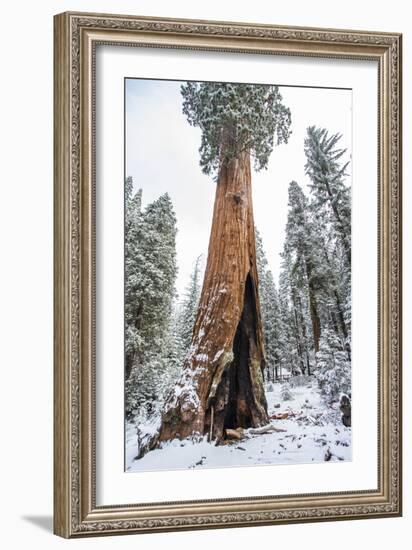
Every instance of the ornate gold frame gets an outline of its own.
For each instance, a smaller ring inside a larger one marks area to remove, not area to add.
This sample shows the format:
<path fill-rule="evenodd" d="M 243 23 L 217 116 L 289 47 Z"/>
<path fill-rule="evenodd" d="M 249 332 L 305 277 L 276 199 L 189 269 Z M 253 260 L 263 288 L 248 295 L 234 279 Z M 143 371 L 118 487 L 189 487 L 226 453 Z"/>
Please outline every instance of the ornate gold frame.
<path fill-rule="evenodd" d="M 305 28 L 78 13 L 66 13 L 55 16 L 55 161 L 54 174 L 55 200 L 55 287 L 54 448 L 54 532 L 64 537 L 260 525 L 283 523 L 395 516 L 401 515 L 401 38 L 400 34 Z M 379 120 L 378 152 L 379 210 L 379 266 L 379 385 L 378 491 L 264 497 L 116 506 L 96 506 L 94 426 L 94 162 L 94 52 L 96 44 L 109 44 L 229 51 L 377 60 L 379 68 L 378 88 Z"/>

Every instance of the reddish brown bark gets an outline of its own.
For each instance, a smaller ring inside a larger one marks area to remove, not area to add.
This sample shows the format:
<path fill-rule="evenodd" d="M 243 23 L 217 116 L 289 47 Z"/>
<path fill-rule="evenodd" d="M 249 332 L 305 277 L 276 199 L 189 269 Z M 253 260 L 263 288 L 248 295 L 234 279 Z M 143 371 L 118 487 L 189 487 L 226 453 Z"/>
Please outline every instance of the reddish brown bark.
<path fill-rule="evenodd" d="M 257 427 L 268 423 L 267 406 L 263 385 L 263 371 L 265 359 L 258 289 L 253 211 L 252 204 L 250 154 L 246 152 L 222 165 L 218 178 L 206 269 L 200 302 L 193 333 L 191 349 L 184 363 L 181 379 L 168 398 L 162 416 L 159 441 L 208 434 L 218 441 L 223 437 L 225 428 L 248 427 Z"/>

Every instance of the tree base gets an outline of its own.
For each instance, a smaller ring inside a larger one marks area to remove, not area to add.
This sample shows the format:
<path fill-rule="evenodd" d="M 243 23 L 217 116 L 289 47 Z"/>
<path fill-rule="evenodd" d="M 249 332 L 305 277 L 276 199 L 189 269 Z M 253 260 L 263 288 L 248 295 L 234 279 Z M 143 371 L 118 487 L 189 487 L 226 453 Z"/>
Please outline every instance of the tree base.
<path fill-rule="evenodd" d="M 211 439 L 218 442 L 224 438 L 226 429 L 255 428 L 267 424 L 268 420 L 266 400 L 263 389 L 263 377 L 262 373 L 264 365 L 258 353 L 256 327 L 256 308 L 254 283 L 249 273 L 245 285 L 244 304 L 243 311 L 236 332 L 233 344 L 233 359 L 223 374 L 215 395 L 209 398 L 209 409 L 206 414 L 205 427 L 205 433 L 209 433 Z"/>

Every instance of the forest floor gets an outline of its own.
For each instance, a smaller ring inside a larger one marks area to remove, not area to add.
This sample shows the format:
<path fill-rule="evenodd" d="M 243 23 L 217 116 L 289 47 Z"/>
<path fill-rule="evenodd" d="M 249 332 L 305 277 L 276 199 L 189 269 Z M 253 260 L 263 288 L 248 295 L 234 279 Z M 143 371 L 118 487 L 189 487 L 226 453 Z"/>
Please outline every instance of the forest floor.
<path fill-rule="evenodd" d="M 351 428 L 346 428 L 341 421 L 341 414 L 338 408 L 327 407 L 321 397 L 315 379 L 303 386 L 298 386 L 291 389 L 291 400 L 281 400 L 281 383 L 268 384 L 266 393 L 269 416 L 284 416 L 284 419 L 272 419 L 271 423 L 278 431 L 258 435 L 245 432 L 245 437 L 241 440 L 230 440 L 227 444 L 216 446 L 204 440 L 196 443 L 176 440 L 163 444 L 162 448 L 152 450 L 139 460 L 134 459 L 138 452 L 138 445 L 135 425 L 129 424 L 126 428 L 126 471 L 131 472 L 159 470 L 189 469 L 227 467 L 232 466 L 313 463 L 328 461 L 351 461 L 352 448 Z"/>

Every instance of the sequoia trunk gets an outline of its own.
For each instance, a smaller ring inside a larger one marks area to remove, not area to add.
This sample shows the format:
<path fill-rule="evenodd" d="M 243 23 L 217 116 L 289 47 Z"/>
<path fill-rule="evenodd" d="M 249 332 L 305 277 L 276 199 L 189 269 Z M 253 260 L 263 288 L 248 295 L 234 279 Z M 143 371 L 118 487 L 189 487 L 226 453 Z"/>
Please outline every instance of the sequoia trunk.
<path fill-rule="evenodd" d="M 197 317 L 195 322 L 190 350 L 183 366 L 182 376 L 168 398 L 164 408 L 159 436 L 160 441 L 191 436 L 208 434 L 211 439 L 219 441 L 224 437 L 224 428 L 257 427 L 268 423 L 267 406 L 263 385 L 263 373 L 265 359 L 258 289 L 253 211 L 252 205 L 250 156 L 248 152 L 243 152 L 233 159 L 222 164 L 218 178 L 206 269 Z"/>

